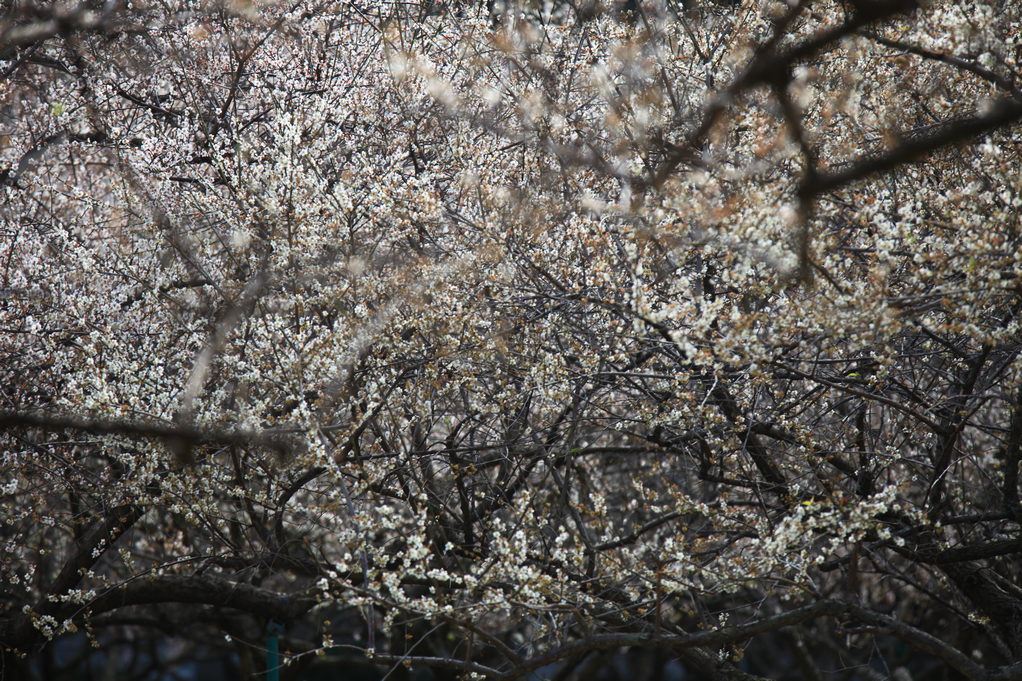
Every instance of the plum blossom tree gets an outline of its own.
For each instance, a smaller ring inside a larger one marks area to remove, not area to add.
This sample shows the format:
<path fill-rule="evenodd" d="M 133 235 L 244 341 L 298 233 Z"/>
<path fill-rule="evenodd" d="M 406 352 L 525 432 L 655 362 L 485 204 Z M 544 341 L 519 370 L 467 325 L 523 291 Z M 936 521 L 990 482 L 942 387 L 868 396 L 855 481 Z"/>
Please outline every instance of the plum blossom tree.
<path fill-rule="evenodd" d="M 289 666 L 356 653 L 400 676 L 422 666 L 458 678 L 585 678 L 608 657 L 631 649 L 658 679 L 677 663 L 699 678 L 905 678 L 1022 679 L 1022 508 L 1019 498 L 1022 428 L 1020 152 L 1014 124 L 1022 118 L 1022 7 L 1006 0 L 776 0 L 521 3 L 153 0 L 50 7 L 17 0 L 0 16 L 0 292 L 3 452 L 0 527 L 0 676 L 56 678 L 67 659 L 54 651 L 78 632 L 111 655 L 170 634 L 187 657 L 222 640 L 243 677 L 261 672 L 260 638 L 268 620 L 283 624 Z M 168 668 L 177 662 L 157 649 L 143 661 Z"/>

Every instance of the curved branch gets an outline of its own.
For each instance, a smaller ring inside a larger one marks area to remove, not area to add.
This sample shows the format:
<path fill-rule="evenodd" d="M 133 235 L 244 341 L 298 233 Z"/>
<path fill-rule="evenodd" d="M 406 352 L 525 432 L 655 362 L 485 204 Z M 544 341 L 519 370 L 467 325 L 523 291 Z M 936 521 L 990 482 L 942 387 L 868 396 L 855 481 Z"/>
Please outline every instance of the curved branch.
<path fill-rule="evenodd" d="M 713 647 L 745 641 L 757 635 L 795 625 L 823 616 L 840 614 L 846 608 L 843 604 L 833 601 L 820 601 L 782 614 L 769 617 L 747 624 L 677 636 L 659 636 L 651 634 L 610 634 L 589 636 L 581 640 L 572 642 L 530 659 L 502 677 L 509 680 L 521 677 L 535 670 L 566 658 L 573 657 L 595 650 L 603 650 L 631 646 L 650 648 L 683 649 L 702 647 Z"/>
<path fill-rule="evenodd" d="M 887 616 L 857 605 L 848 605 L 848 613 L 852 618 L 877 630 L 890 634 L 914 647 L 943 661 L 970 680 L 986 679 L 988 675 L 986 670 L 973 662 L 963 653 L 930 634 Z"/>
<path fill-rule="evenodd" d="M 450 658 L 423 656 L 414 656 L 375 654 L 369 657 L 370 661 L 377 663 L 394 665 L 399 664 L 419 664 L 430 667 L 452 669 L 480 675 L 491 678 L 503 678 L 503 674 L 497 670 L 477 663 Z"/>
<path fill-rule="evenodd" d="M 310 597 L 296 597 L 214 576 L 185 576 L 165 575 L 142 578 L 115 587 L 100 595 L 82 609 L 95 614 L 102 613 L 133 605 L 149 605 L 171 603 L 207 605 L 223 608 L 230 608 L 284 621 L 290 621 L 304 614 L 316 605 L 316 600 Z"/>
<path fill-rule="evenodd" d="M 948 146 L 996 131 L 1022 120 L 1022 102 L 1012 97 L 1005 97 L 994 103 L 985 115 L 960 119 L 948 123 L 935 132 L 906 141 L 886 153 L 856 162 L 839 171 L 819 174 L 799 187 L 799 197 L 806 198 L 837 190 L 856 181 L 888 172 L 905 164 L 919 159 Z"/>

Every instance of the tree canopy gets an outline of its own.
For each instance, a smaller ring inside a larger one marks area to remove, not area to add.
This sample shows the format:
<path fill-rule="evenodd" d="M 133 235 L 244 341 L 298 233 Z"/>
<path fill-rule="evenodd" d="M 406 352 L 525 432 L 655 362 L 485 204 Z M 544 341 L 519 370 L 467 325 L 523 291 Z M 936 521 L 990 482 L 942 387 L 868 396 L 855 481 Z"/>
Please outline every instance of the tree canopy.
<path fill-rule="evenodd" d="M 266 0 L 37 3 L 16 0 L 0 11 L 0 642 L 11 678 L 32 678 L 59 640 L 80 635 L 108 651 L 162 637 L 233 650 L 240 675 L 261 673 L 260 638 L 268 620 L 283 624 L 288 665 L 355 653 L 399 676 L 420 667 L 463 678 L 582 678 L 615 651 L 654 649 L 698 678 L 913 678 L 1022 679 L 1022 546 L 1019 471 L 1022 460 L 1022 168 L 1017 123 L 1022 117 L 1022 5 L 1008 0 L 660 0 L 498 3 Z"/>

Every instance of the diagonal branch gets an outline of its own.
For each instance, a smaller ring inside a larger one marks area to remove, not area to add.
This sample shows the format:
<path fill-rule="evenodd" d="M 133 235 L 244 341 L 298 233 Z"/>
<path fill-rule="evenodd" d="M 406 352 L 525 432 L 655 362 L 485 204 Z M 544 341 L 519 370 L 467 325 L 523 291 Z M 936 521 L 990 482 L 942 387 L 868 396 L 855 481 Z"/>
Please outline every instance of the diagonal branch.
<path fill-rule="evenodd" d="M 856 162 L 839 171 L 818 174 L 813 178 L 807 178 L 798 191 L 800 197 L 811 197 L 840 189 L 856 181 L 888 172 L 901 166 L 927 156 L 943 148 L 987 134 L 1016 123 L 1022 120 L 1022 102 L 1013 98 L 1004 98 L 995 102 L 985 115 L 960 119 L 943 126 L 936 132 L 906 141 L 886 153 Z"/>
<path fill-rule="evenodd" d="M 937 52 L 898 40 L 890 39 L 869 31 L 861 31 L 860 34 L 881 45 L 927 59 L 944 63 L 969 72 L 1012 94 L 1018 98 L 1022 98 L 1022 90 L 1010 79 L 980 65 L 958 57 Z"/>

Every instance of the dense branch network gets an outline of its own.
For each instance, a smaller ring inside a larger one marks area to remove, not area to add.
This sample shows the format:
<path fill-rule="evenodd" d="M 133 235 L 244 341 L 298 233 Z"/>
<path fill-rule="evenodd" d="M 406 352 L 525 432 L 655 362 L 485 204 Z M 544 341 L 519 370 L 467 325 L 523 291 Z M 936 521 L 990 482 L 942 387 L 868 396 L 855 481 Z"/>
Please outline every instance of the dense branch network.
<path fill-rule="evenodd" d="M 51 8 L 16 1 L 0 15 L 0 430 L 3 440 L 0 529 L 0 631 L 5 667 L 29 679 L 61 637 L 113 647 L 170 631 L 197 651 L 226 636 L 242 675 L 260 673 L 258 641 L 270 621 L 283 623 L 295 667 L 356 652 L 399 676 L 408 666 L 505 681 L 540 673 L 582 679 L 611 655 L 651 655 L 662 675 L 674 661 L 703 678 L 751 679 L 785 674 L 774 650 L 783 645 L 806 677 L 837 678 L 836 668 L 885 679 L 901 666 L 926 679 L 945 668 L 975 681 L 1022 679 L 1020 306 L 1019 35 L 1022 11 L 1014 2 L 748 0 L 571 4 L 244 2 L 85 3 Z"/>

